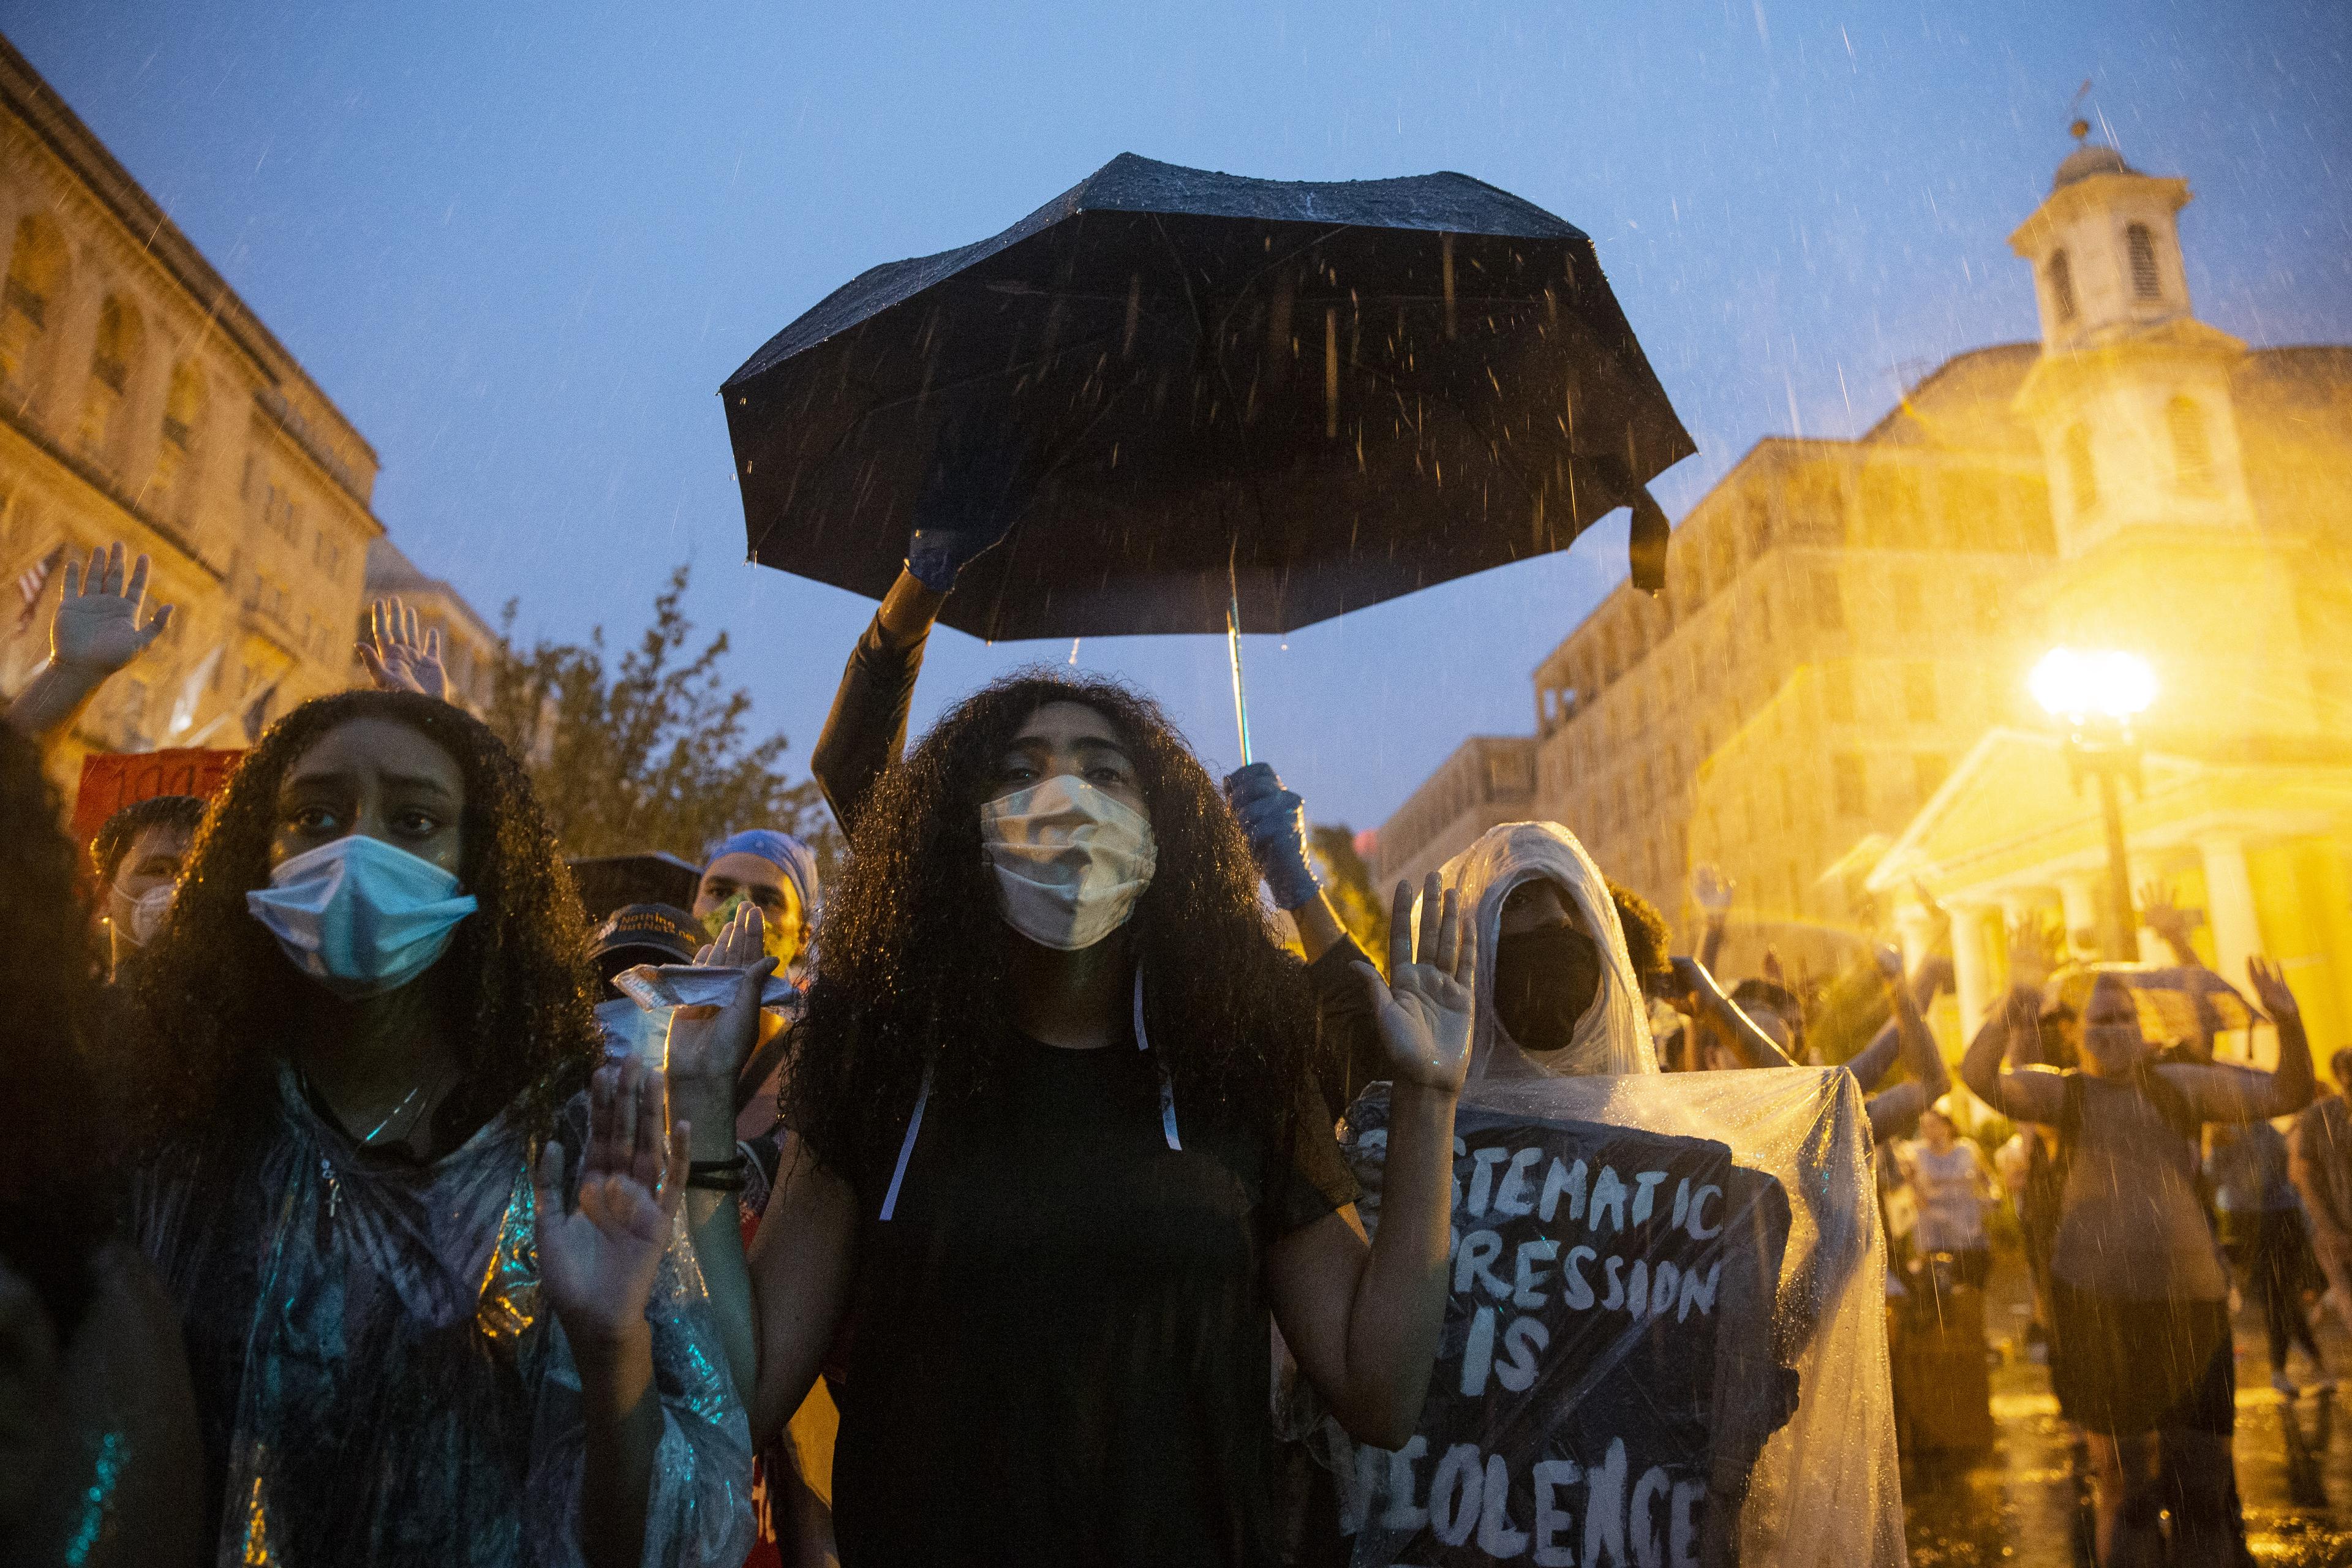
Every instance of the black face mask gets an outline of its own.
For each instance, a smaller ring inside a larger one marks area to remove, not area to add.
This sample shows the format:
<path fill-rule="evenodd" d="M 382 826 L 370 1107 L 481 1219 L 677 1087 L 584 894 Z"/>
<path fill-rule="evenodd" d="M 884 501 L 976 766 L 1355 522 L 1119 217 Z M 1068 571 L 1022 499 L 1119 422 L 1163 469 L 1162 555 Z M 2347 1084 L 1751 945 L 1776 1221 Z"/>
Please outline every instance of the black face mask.
<path fill-rule="evenodd" d="M 1497 1016 L 1514 1042 L 1528 1051 L 1555 1051 L 1569 1046 L 1577 1025 L 1598 994 L 1601 964 L 1595 939 L 1564 924 L 1501 936 L 1496 944 L 1496 982 Z"/>

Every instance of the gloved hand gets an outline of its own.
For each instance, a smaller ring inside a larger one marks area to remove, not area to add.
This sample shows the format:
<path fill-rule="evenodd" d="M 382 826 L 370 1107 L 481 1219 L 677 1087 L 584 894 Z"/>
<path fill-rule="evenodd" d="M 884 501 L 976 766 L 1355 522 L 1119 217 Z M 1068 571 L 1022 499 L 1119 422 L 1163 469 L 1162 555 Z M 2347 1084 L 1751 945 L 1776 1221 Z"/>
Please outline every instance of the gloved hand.
<path fill-rule="evenodd" d="M 907 568 L 921 584 L 942 595 L 950 591 L 964 565 L 1001 542 L 1029 503 L 1034 476 L 1030 450 L 1018 439 L 998 431 L 950 426 L 942 433 L 915 508 L 915 524 L 906 556 Z"/>
<path fill-rule="evenodd" d="M 1228 776 L 1223 788 L 1277 906 L 1287 912 L 1309 904 L 1318 894 L 1321 888 L 1310 867 L 1306 847 L 1306 825 L 1301 796 L 1286 789 L 1268 763 L 1254 763 Z"/>

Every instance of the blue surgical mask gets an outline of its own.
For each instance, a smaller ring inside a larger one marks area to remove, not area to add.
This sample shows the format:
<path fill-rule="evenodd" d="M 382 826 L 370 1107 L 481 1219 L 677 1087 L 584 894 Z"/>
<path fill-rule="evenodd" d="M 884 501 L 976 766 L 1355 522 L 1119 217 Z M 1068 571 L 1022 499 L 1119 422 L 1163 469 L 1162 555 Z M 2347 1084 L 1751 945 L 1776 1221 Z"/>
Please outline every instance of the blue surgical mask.
<path fill-rule="evenodd" d="M 353 834 L 289 858 L 272 870 L 269 888 L 247 892 L 248 911 L 270 931 L 291 963 L 339 995 L 356 998 L 394 990 L 420 974 L 443 954 L 457 921 L 478 908 L 475 897 L 457 895 L 458 879 L 437 866 L 376 838 Z"/>

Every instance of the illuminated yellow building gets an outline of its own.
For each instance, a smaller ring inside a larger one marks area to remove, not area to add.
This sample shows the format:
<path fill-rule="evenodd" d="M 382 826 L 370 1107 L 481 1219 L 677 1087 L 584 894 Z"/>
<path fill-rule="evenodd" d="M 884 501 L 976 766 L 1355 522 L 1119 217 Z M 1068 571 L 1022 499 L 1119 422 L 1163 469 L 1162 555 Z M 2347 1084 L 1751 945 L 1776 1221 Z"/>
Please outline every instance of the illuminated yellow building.
<path fill-rule="evenodd" d="M 179 607 L 164 639 L 106 688 L 51 763 L 68 789 L 86 750 L 247 744 L 249 726 L 352 680 L 352 643 L 374 544 L 384 531 L 370 508 L 377 457 L 330 400 L 120 163 L 4 38 L 0 45 L 0 693 L 14 694 L 39 665 L 66 560 L 118 539 L 152 557 L 151 595 Z"/>
<path fill-rule="evenodd" d="M 2065 160 L 2050 196 L 2011 238 L 2035 270 L 2044 344 L 2014 404 L 2038 435 L 2052 474 L 2059 560 L 2033 591 L 2034 646 L 2127 649 L 2154 667 L 2158 692 L 2137 728 L 2145 750 L 2140 790 L 2126 795 L 2125 822 L 2135 881 L 2162 881 L 2179 903 L 2205 914 L 2195 940 L 2203 959 L 2242 985 L 2247 957 L 2263 953 L 2284 966 L 2322 1054 L 2352 1039 L 2352 348 L 2252 350 L 2191 315 L 2175 226 L 2186 182 L 2133 172 L 2112 149 L 2090 146 Z M 1962 1024 L 1978 1019 L 1999 982 L 2003 921 L 2059 918 L 2080 951 L 2091 949 L 2107 861 L 2094 795 L 2074 789 L 2060 740 L 2046 721 L 1988 731 L 1877 864 L 1869 883 L 1893 898 L 1917 882 L 1954 912 Z M 2161 957 L 2143 931 L 2142 954 Z"/>
<path fill-rule="evenodd" d="M 1898 406 L 1856 440 L 1766 438 L 1744 457 L 1676 527 L 1664 595 L 1617 588 L 1537 668 L 1532 814 L 1567 823 L 1612 876 L 1643 892 L 1695 935 L 1685 888 L 1693 864 L 1717 862 L 1738 883 L 1727 969 L 1751 973 L 1766 945 L 1817 974 L 1869 931 L 1903 927 L 1915 877 L 1962 915 L 1963 1022 L 1979 1016 L 1998 977 L 1993 912 L 2048 907 L 2087 942 L 2103 862 L 2095 798 L 2074 794 L 2058 735 L 2024 689 L 2033 659 L 2055 643 L 2136 649 L 2156 665 L 2164 690 L 2145 721 L 2147 792 L 2128 812 L 2136 876 L 2163 877 L 2208 918 L 2199 939 L 2235 978 L 2258 950 L 2284 961 L 2325 1044 L 2352 1044 L 2352 884 L 2347 884 L 2352 763 L 2352 348 L 2249 349 L 2191 315 L 2175 226 L 2186 184 L 2132 173 L 2110 149 L 2082 148 L 2062 164 L 2052 195 L 2012 238 L 2038 277 L 2043 339 L 1958 354 L 1909 386 Z M 1381 871 L 1440 863 L 1486 826 L 1466 746 L 1379 830 Z M 1478 738 L 1479 758 L 1510 739 Z"/>

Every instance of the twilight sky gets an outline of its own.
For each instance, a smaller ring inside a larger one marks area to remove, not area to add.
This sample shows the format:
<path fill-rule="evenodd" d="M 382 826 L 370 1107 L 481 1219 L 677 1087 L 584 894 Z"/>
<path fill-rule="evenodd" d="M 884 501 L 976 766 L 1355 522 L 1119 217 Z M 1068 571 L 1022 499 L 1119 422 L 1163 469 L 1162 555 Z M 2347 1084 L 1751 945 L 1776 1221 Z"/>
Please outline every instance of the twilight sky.
<path fill-rule="evenodd" d="M 1346 179 L 1457 170 L 1503 186 L 1583 226 L 1700 452 L 1654 487 L 1675 518 L 1761 436 L 1857 434 L 1885 411 L 1901 369 L 2034 331 L 2031 281 L 2004 238 L 2046 192 L 2077 85 L 2135 166 L 2190 180 L 2184 243 L 2198 313 L 2257 345 L 2352 341 L 2352 9 L 2335 0 L 1784 4 L 1784 0 L 1123 5 L 465 3 L 224 5 L 205 0 L 0 0 L 4 29 L 295 353 L 382 456 L 376 512 L 420 566 L 453 580 L 488 617 L 519 596 L 524 634 L 635 636 L 669 565 L 694 563 L 693 614 L 733 637 L 731 671 L 803 763 L 869 604 L 748 564 L 717 385 L 772 331 L 863 268 L 992 234 L 1121 152 L 1272 178 Z M 1324 820 L 1376 826 L 1465 735 L 1531 727 L 1530 668 L 1624 572 L 1622 513 L 1571 550 L 1247 647 L 1255 740 Z M 1237 760 L 1221 639 L 1088 639 L 1076 662 L 1129 676 L 1168 703 L 1213 769 Z M 942 631 L 916 701 L 919 731 L 948 699 L 1018 663 L 1070 658 L 1068 644 L 986 645 Z"/>

